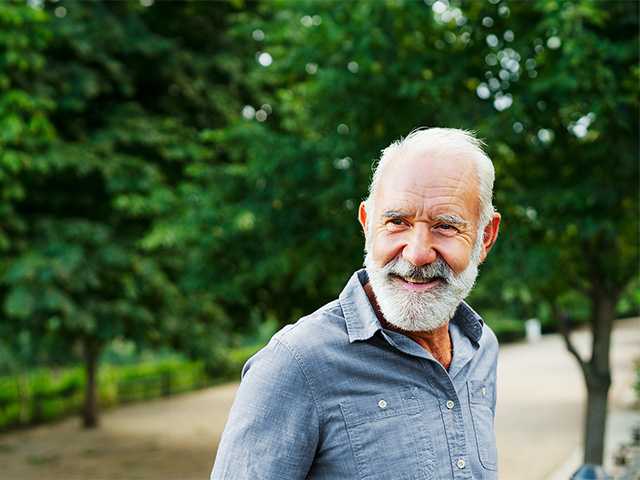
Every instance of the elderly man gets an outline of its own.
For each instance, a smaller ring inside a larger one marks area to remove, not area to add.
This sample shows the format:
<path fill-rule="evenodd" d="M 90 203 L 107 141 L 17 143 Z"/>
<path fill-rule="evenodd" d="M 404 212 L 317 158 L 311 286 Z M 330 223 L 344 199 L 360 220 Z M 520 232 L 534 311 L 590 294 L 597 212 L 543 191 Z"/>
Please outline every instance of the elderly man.
<path fill-rule="evenodd" d="M 278 332 L 266 347 L 248 361 L 219 448 L 211 479 L 391 479 L 497 479 L 497 456 L 493 425 L 496 397 L 496 368 L 498 345 L 494 333 L 463 300 L 469 294 L 481 264 L 496 240 L 501 216 L 492 208 L 493 166 L 475 136 L 462 130 L 433 128 L 417 130 L 385 149 L 373 176 L 368 199 L 360 205 L 359 220 L 366 236 L 366 269 L 354 273 L 337 300 Z"/>

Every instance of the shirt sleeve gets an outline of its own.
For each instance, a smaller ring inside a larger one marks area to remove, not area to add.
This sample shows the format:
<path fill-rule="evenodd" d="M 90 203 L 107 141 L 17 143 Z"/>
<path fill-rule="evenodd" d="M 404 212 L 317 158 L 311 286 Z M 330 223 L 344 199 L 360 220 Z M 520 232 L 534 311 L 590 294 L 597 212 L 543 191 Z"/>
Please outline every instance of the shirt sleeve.
<path fill-rule="evenodd" d="M 299 359 L 295 357 L 289 348 L 276 339 L 272 339 L 270 344 L 249 360 L 243 369 L 242 380 L 220 442 L 210 480 L 239 480 L 282 479 L 293 480 L 306 478 L 314 458 L 319 436 L 319 416 L 312 390 Z"/>

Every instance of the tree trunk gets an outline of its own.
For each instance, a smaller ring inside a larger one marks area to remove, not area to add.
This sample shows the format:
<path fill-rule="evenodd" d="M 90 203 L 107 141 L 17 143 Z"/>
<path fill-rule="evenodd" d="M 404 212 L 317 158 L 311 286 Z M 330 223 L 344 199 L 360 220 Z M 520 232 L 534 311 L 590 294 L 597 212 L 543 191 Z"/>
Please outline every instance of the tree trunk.
<path fill-rule="evenodd" d="M 591 324 L 593 337 L 592 342 L 592 353 L 590 361 L 584 365 L 583 371 L 587 388 L 587 407 L 585 423 L 584 458 L 584 463 L 602 465 L 604 457 L 604 447 L 605 429 L 607 416 L 608 392 L 611 384 L 610 361 L 610 345 L 612 329 L 615 318 L 616 295 L 600 291 L 594 291 L 592 297 L 592 315 Z"/>
<path fill-rule="evenodd" d="M 86 428 L 94 428 L 98 426 L 98 409 L 97 386 L 97 379 L 98 361 L 100 350 L 99 344 L 92 339 L 86 339 L 84 345 L 84 352 L 86 379 L 83 412 L 83 426 Z"/>

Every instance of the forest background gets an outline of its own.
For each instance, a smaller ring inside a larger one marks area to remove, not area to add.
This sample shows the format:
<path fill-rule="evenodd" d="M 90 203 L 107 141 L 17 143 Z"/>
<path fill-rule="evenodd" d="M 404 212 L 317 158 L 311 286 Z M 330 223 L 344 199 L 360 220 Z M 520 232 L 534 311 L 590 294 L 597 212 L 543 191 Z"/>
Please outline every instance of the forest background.
<path fill-rule="evenodd" d="M 596 334 L 591 361 L 580 361 L 588 384 L 607 393 L 609 332 L 614 318 L 640 313 L 638 132 L 640 80 L 637 1 L 537 0 L 532 2 L 443 0 L 211 2 L 86 2 L 33 0 L 0 4 L 0 375 L 14 375 L 35 369 L 85 365 L 88 386 L 83 410 L 86 425 L 96 424 L 98 367 L 167 356 L 199 360 L 210 378 L 225 378 L 278 328 L 332 300 L 363 261 L 363 237 L 355 216 L 381 149 L 418 126 L 446 126 L 473 130 L 485 141 L 496 168 L 495 204 L 504 219 L 500 239 L 469 300 L 505 342 L 523 337 L 525 319 L 539 318 L 546 332 L 587 322 Z"/>

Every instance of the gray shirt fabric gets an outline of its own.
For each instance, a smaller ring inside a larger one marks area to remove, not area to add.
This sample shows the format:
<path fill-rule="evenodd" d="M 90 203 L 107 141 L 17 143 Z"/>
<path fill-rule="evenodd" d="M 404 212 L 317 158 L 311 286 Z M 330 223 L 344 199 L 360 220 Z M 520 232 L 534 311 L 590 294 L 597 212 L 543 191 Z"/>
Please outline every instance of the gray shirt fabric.
<path fill-rule="evenodd" d="M 497 456 L 494 429 L 498 344 L 494 333 L 466 303 L 461 303 L 449 325 L 453 348 L 453 359 L 448 371 L 417 343 L 403 334 L 382 328 L 365 293 L 366 271 L 362 269 L 353 275 L 337 300 L 278 332 L 266 347 L 249 360 L 243 369 L 242 380 L 220 443 L 211 480 L 379 479 L 392 480 L 497 479 Z"/>

